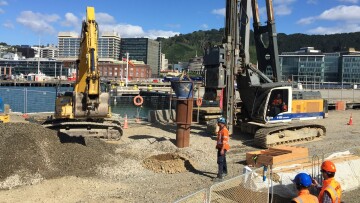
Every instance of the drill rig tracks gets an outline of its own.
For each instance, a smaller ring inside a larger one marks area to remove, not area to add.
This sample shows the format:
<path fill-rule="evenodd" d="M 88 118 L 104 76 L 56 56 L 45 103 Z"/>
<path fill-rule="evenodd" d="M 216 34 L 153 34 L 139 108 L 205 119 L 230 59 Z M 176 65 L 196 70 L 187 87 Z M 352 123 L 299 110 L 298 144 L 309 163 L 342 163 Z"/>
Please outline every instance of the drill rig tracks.
<path fill-rule="evenodd" d="M 61 133 L 67 134 L 68 136 L 81 137 L 89 137 L 102 138 L 108 140 L 120 140 L 123 133 L 120 122 L 116 120 L 105 119 L 101 120 L 73 120 L 69 121 L 62 119 L 56 119 L 52 120 L 48 120 L 43 123 L 42 126 L 53 130 L 56 130 Z"/>
<path fill-rule="evenodd" d="M 315 139 L 326 135 L 326 130 L 324 126 L 316 124 L 296 123 L 290 123 L 286 125 L 276 126 L 268 126 L 270 127 L 265 126 L 257 130 L 254 137 L 254 143 L 258 146 L 264 148 L 272 147 L 272 146 L 292 143 L 304 141 L 310 141 Z"/>

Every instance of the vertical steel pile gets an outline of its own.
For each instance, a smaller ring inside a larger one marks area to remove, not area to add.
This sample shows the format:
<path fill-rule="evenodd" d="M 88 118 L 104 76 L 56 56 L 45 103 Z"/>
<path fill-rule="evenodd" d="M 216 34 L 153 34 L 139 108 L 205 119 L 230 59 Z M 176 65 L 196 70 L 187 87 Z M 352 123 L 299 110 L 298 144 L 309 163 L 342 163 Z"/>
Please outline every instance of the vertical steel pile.
<path fill-rule="evenodd" d="M 192 120 L 193 108 L 193 81 L 171 81 L 171 86 L 175 92 L 176 96 L 176 103 L 176 121 L 177 125 L 176 138 L 176 146 L 179 148 L 189 147 L 190 139 L 190 128 Z"/>

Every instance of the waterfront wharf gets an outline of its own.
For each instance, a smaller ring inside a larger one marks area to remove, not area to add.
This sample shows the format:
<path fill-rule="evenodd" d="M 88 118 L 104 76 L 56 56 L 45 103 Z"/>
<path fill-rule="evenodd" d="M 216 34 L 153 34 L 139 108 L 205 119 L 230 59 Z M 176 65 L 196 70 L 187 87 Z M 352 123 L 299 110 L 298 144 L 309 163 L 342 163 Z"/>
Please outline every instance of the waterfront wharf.
<path fill-rule="evenodd" d="M 29 87 L 55 87 L 59 85 L 62 87 L 70 87 L 74 86 L 74 82 L 72 81 L 61 81 L 57 80 L 41 81 L 26 81 L 8 80 L 0 80 L 0 86 L 10 86 Z"/>

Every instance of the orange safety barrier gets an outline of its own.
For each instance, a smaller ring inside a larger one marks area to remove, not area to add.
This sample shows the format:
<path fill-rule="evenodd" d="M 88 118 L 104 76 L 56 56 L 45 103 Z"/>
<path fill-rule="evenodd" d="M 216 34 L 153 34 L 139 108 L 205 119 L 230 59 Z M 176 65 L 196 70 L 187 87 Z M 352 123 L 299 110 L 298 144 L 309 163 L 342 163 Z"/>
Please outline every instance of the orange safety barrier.
<path fill-rule="evenodd" d="M 337 101 L 335 106 L 336 110 L 342 110 L 340 111 L 346 110 L 346 102 L 344 101 Z"/>

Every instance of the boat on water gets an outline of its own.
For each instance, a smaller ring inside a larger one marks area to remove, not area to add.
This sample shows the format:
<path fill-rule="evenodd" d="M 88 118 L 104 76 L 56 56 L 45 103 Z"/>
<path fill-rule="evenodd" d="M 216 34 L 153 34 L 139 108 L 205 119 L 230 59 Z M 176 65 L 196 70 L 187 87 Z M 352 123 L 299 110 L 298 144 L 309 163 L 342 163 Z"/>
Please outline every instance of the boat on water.
<path fill-rule="evenodd" d="M 30 73 L 24 76 L 24 78 L 28 81 L 45 81 L 50 80 L 53 78 L 49 76 L 48 76 L 41 72 L 37 73 Z"/>

